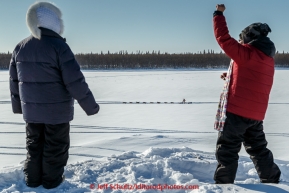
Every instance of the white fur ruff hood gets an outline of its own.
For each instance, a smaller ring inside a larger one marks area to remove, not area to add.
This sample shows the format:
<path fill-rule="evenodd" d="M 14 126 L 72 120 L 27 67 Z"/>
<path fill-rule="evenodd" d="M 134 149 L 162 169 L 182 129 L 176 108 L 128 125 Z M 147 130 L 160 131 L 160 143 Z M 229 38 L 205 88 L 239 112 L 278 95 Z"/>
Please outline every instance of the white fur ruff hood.
<path fill-rule="evenodd" d="M 27 12 L 26 19 L 27 25 L 33 36 L 38 39 L 41 39 L 41 30 L 38 28 L 41 27 L 46 28 L 51 30 L 59 34 L 60 35 L 62 35 L 64 28 L 62 17 L 62 13 L 61 13 L 60 9 L 53 4 L 48 2 L 36 2 L 30 6 Z"/>

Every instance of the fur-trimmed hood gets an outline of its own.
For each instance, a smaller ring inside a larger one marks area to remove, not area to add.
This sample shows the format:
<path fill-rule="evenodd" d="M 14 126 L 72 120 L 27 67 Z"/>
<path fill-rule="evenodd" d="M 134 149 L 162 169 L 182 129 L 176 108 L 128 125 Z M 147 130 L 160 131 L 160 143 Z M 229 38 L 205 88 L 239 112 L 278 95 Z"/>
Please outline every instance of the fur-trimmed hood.
<path fill-rule="evenodd" d="M 27 25 L 33 36 L 38 39 L 41 39 L 41 30 L 38 28 L 41 27 L 46 28 L 51 30 L 59 34 L 60 35 L 62 35 L 64 28 L 62 17 L 62 13 L 61 13 L 60 9 L 53 4 L 48 2 L 36 2 L 30 6 L 27 12 L 26 19 Z"/>

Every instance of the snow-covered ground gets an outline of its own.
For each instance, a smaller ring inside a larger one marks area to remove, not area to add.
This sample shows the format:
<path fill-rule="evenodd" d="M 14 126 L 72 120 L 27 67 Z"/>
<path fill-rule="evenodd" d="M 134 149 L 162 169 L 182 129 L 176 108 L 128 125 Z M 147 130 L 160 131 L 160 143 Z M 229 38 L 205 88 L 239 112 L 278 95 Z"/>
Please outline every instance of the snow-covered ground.
<path fill-rule="evenodd" d="M 289 71 L 285 70 L 276 70 L 275 80 L 265 121 L 264 126 L 268 143 L 268 148 L 272 150 L 276 162 L 282 171 L 281 184 L 260 184 L 256 171 L 244 149 L 241 150 L 237 177 L 234 185 L 214 185 L 213 176 L 216 165 L 214 153 L 217 134 L 213 129 L 214 118 L 219 97 L 224 82 L 219 78 L 221 71 L 198 70 L 192 71 L 84 71 L 88 84 L 100 106 L 100 114 L 88 117 L 76 103 L 75 108 L 75 117 L 71 124 L 71 144 L 69 161 L 65 171 L 66 181 L 55 189 L 47 191 L 42 186 L 33 189 L 26 187 L 22 170 L 26 154 L 25 143 L 25 124 L 21 115 L 14 115 L 11 111 L 9 92 L 8 71 L 0 71 L 0 106 L 1 110 L 0 119 L 0 192 L 123 192 L 159 192 L 162 184 L 162 192 L 285 192 L 289 192 L 289 156 L 288 152 L 289 140 L 289 130 L 287 130 L 289 109 L 289 90 L 287 86 Z M 115 186 L 126 185 L 139 185 L 131 190 L 121 190 Z M 137 189 L 143 185 L 154 185 L 157 190 L 147 189 Z M 178 189 L 177 184 L 193 188 L 189 190 Z M 184 99 L 193 104 L 178 104 Z M 104 189 L 98 189 L 98 184 L 103 185 Z"/>

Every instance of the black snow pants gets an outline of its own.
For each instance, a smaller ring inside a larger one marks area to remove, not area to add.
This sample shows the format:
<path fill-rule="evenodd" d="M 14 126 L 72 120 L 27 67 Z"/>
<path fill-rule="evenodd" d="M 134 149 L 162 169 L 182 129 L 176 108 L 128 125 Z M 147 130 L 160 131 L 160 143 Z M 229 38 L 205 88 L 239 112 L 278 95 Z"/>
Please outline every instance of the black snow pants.
<path fill-rule="evenodd" d="M 68 151 L 70 143 L 69 133 L 70 127 L 69 123 L 66 123 L 54 125 L 46 124 L 26 123 L 26 140 L 27 158 L 24 167 L 24 171 L 25 179 L 27 186 L 32 187 L 36 187 L 43 184 L 43 187 L 48 189 L 57 187 L 62 181 L 62 176 L 64 172 L 64 167 L 67 163 L 68 157 Z"/>
<path fill-rule="evenodd" d="M 278 183 L 280 178 L 281 172 L 277 165 L 274 162 L 273 154 L 270 150 L 266 148 L 267 144 L 263 130 L 263 121 L 259 121 L 246 118 L 227 112 L 227 118 L 222 132 L 219 132 L 217 141 L 216 158 L 218 162 L 217 168 L 215 172 L 214 179 L 217 184 L 223 184 L 234 183 L 237 171 L 239 155 L 238 154 L 241 148 L 241 143 L 243 143 L 246 151 L 250 156 L 251 160 L 252 160 L 262 183 Z"/>

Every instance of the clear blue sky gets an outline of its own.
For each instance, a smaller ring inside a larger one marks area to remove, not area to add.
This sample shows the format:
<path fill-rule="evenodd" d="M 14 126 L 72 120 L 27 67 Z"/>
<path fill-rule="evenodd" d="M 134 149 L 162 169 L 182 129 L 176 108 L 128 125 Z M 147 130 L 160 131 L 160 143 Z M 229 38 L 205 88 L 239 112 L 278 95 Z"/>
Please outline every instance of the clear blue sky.
<path fill-rule="evenodd" d="M 244 0 L 240 1 L 226 0 L 219 1 L 213 0 L 51 0 L 62 10 L 65 28 L 63 36 L 67 41 L 74 53 L 101 52 L 117 52 L 121 50 L 127 50 L 128 52 L 160 50 L 162 52 L 176 53 L 187 52 L 196 52 L 211 49 L 217 51 L 221 51 L 213 36 L 212 21 L 212 15 L 217 3 L 224 3 L 226 6 L 225 14 L 230 32 L 233 37 L 237 38 L 241 30 L 250 24 L 256 22 L 268 23 L 272 30 L 272 34 L 269 34 L 270 39 L 274 42 L 278 51 L 289 51 L 289 0 Z M 28 8 L 36 0 L 0 0 L 0 22 L 1 26 L 0 47 L 0 52 L 12 51 L 17 43 L 21 40 L 30 35 L 30 33 L 25 22 L 26 13 Z"/>

